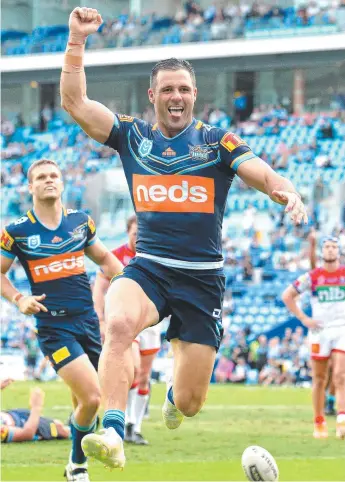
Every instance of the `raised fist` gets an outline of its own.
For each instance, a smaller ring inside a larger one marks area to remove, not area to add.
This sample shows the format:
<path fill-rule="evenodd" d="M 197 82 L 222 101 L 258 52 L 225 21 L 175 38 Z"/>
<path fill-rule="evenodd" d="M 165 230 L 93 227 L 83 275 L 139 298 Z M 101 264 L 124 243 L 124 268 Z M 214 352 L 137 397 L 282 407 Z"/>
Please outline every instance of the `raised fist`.
<path fill-rule="evenodd" d="M 69 20 L 69 24 L 70 34 L 80 37 L 86 37 L 91 34 L 95 33 L 103 22 L 102 18 L 96 9 L 89 8 L 85 7 L 77 7 L 71 12 Z"/>
<path fill-rule="evenodd" d="M 39 388 L 33 388 L 30 394 L 30 406 L 31 408 L 35 408 L 42 409 L 43 407 L 45 395 L 44 391 Z"/>

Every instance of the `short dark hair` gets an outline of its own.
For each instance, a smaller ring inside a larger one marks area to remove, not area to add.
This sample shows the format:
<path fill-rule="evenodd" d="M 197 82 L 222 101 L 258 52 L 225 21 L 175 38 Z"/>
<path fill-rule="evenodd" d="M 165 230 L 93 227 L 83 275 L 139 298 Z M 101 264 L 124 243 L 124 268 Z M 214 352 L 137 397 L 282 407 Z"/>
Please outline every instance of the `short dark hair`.
<path fill-rule="evenodd" d="M 59 171 L 61 175 L 61 171 L 57 163 L 53 160 L 43 158 L 43 159 L 38 160 L 31 164 L 27 172 L 27 178 L 29 183 L 33 182 L 32 181 L 32 173 L 34 169 L 42 165 L 47 165 L 49 164 L 55 166 Z"/>
<path fill-rule="evenodd" d="M 168 58 L 170 59 L 165 59 L 158 62 L 155 65 L 152 69 L 150 79 L 150 87 L 153 88 L 159 71 L 163 70 L 170 71 L 168 70 L 176 71 L 182 69 L 188 71 L 192 79 L 194 86 L 196 85 L 196 81 L 195 72 L 193 67 L 191 63 L 185 60 L 174 58 Z"/>
<path fill-rule="evenodd" d="M 127 228 L 127 232 L 129 232 L 131 228 L 134 223 L 137 223 L 137 219 L 136 215 L 134 215 L 130 216 L 127 220 L 126 226 Z"/>

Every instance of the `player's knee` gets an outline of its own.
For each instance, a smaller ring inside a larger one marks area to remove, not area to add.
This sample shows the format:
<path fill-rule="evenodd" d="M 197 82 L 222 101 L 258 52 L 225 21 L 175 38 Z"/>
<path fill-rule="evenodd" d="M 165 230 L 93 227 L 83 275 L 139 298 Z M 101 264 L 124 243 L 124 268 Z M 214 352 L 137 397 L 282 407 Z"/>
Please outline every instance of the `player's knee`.
<path fill-rule="evenodd" d="M 96 414 L 98 411 L 100 407 L 101 403 L 101 394 L 98 392 L 93 392 L 95 393 L 90 393 L 84 403 L 87 408 L 87 411 L 91 414 Z"/>
<path fill-rule="evenodd" d="M 320 388 L 324 388 L 326 386 L 327 380 L 327 373 L 316 373 L 315 375 L 314 373 L 313 379 L 314 385 L 315 385 Z"/>
<path fill-rule="evenodd" d="M 344 388 L 345 386 L 345 368 L 344 370 L 340 370 L 333 373 L 333 381 L 336 388 Z"/>
<path fill-rule="evenodd" d="M 196 415 L 201 409 L 205 401 L 205 397 L 199 394 L 191 392 L 186 392 L 179 394 L 181 395 L 174 396 L 174 401 L 177 408 L 182 412 L 184 416 L 188 417 L 192 417 Z"/>
<path fill-rule="evenodd" d="M 132 343 L 135 336 L 134 324 L 132 318 L 125 313 L 121 313 L 117 314 L 113 314 L 108 317 L 106 324 L 107 327 L 106 340 L 112 341 L 113 340 L 118 344 L 124 344 L 128 345 Z"/>

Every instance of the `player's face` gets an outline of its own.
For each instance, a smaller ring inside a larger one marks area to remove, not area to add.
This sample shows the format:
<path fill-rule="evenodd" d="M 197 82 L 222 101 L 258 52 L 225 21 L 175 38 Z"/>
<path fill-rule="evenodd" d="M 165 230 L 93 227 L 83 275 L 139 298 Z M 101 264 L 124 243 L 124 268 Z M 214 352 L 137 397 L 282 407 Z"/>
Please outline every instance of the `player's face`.
<path fill-rule="evenodd" d="M 336 243 L 332 241 L 326 241 L 323 246 L 322 253 L 323 259 L 324 261 L 329 263 L 331 262 L 335 262 L 339 257 L 339 249 L 337 243 Z"/>
<path fill-rule="evenodd" d="M 197 90 L 193 83 L 190 73 L 186 70 L 183 69 L 175 71 L 159 71 L 153 88 L 148 91 L 150 102 L 154 104 L 158 125 L 163 134 L 169 137 L 175 136 L 191 123 L 193 116 L 193 109 L 197 94 Z"/>
<path fill-rule="evenodd" d="M 62 180 L 60 171 L 53 165 L 46 164 L 35 168 L 32 173 L 32 179 L 29 185 L 29 191 L 36 200 L 40 201 L 53 201 L 61 198 L 62 193 L 64 188 Z"/>
<path fill-rule="evenodd" d="M 129 246 L 133 249 L 135 249 L 137 237 L 137 223 L 132 223 L 130 228 L 128 232 Z"/>

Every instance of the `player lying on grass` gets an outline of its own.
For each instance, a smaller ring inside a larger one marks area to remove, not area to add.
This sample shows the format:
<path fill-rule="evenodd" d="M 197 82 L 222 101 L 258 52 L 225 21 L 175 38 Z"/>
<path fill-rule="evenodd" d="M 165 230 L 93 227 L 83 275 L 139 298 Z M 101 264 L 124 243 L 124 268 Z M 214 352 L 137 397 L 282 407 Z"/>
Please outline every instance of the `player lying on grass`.
<path fill-rule="evenodd" d="M 62 421 L 41 416 L 44 405 L 44 391 L 39 388 L 36 388 L 31 391 L 29 401 L 30 409 L 16 408 L 18 409 L 5 410 L 0 412 L 1 434 L 1 442 L 3 443 L 33 441 L 46 441 L 60 439 L 66 439 L 70 438 L 71 432 L 70 427 L 64 424 Z M 10 384 L 3 383 L 7 381 L 1 382 L 1 390 Z"/>

